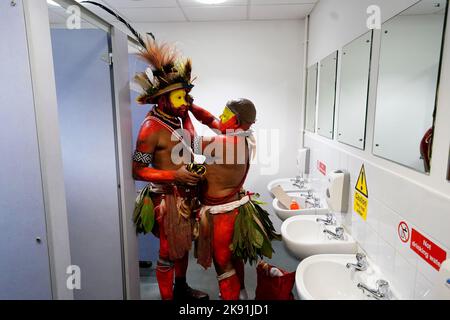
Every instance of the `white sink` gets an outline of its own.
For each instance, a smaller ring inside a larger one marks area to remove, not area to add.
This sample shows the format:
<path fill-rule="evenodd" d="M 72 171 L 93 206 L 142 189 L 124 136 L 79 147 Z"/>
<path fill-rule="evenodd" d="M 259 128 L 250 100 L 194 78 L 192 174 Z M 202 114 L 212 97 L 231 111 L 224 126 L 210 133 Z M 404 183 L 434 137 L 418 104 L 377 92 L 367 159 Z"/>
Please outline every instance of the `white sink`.
<path fill-rule="evenodd" d="M 336 226 L 325 226 L 315 220 L 318 218 L 326 219 L 326 216 L 306 215 L 304 216 L 300 216 L 292 217 L 284 221 L 281 227 L 281 233 L 283 241 L 288 250 L 295 256 L 300 259 L 303 259 L 316 254 L 349 254 L 357 252 L 357 242 L 344 230 L 344 240 L 336 240 L 332 238 L 324 232 L 325 228 L 335 233 Z"/>
<path fill-rule="evenodd" d="M 300 206 L 301 209 L 297 210 L 293 210 L 287 209 L 281 204 L 277 198 L 273 199 L 272 205 L 277 216 L 283 221 L 291 217 L 302 215 L 316 215 L 325 214 L 329 212 L 329 210 L 325 202 L 321 200 L 320 207 L 315 209 L 308 204 L 306 204 L 306 198 L 300 194 L 300 192 L 296 193 L 288 193 L 288 195 L 294 198 Z"/>
<path fill-rule="evenodd" d="M 304 188 L 298 188 L 300 187 L 294 185 L 295 178 L 282 178 L 281 179 L 277 179 L 270 182 L 267 186 L 269 193 L 273 196 L 271 192 L 272 188 L 278 186 L 276 185 L 280 185 L 282 189 L 286 192 L 294 192 L 305 191 L 305 192 L 311 189 L 311 188 L 310 184 L 305 183 L 305 184 Z"/>
<path fill-rule="evenodd" d="M 324 254 L 312 256 L 302 261 L 297 268 L 296 273 L 296 286 L 300 299 L 305 300 L 373 300 L 374 298 L 370 297 L 358 288 L 358 283 L 362 283 L 371 288 L 376 288 L 376 280 L 385 279 L 377 267 L 369 260 L 369 268 L 365 271 L 357 271 L 347 268 L 346 263 L 356 263 L 355 255 L 339 254 Z M 398 296 L 394 288 L 390 287 L 389 291 L 390 299 L 394 299 Z"/>

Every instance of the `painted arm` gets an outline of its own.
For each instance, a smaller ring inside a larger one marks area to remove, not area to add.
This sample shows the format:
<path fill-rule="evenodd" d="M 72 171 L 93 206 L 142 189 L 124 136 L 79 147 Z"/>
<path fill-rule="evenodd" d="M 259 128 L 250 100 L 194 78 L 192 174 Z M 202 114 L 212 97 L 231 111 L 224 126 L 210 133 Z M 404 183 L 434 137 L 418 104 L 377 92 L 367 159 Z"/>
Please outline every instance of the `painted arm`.
<path fill-rule="evenodd" d="M 192 104 L 190 110 L 196 119 L 205 125 L 212 129 L 219 129 L 219 121 L 216 117 L 206 110 L 194 104 Z"/>
<path fill-rule="evenodd" d="M 133 158 L 133 176 L 135 180 L 159 183 L 171 182 L 175 181 L 175 171 L 171 170 L 161 170 L 148 167 L 152 162 L 154 152 L 158 142 L 158 132 L 161 128 L 147 119 L 142 125 L 139 132 L 136 145 L 136 149 Z"/>
<path fill-rule="evenodd" d="M 167 183 L 176 182 L 188 184 L 195 184 L 199 181 L 200 177 L 195 174 L 188 172 L 185 166 L 183 166 L 177 170 L 162 170 L 149 167 L 153 159 L 153 155 L 158 143 L 158 132 L 165 129 L 147 119 L 142 125 L 138 137 L 136 145 L 136 150 L 133 157 L 133 175 L 134 179 L 144 181 L 158 183 Z"/>

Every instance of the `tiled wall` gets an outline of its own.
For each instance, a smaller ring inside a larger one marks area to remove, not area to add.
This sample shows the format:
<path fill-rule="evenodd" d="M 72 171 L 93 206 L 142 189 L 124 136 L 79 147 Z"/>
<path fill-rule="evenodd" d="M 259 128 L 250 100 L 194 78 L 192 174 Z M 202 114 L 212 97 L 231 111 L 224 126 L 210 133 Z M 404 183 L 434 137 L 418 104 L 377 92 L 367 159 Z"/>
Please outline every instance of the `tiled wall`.
<path fill-rule="evenodd" d="M 311 149 L 310 164 L 311 178 L 316 179 L 316 184 L 323 192 L 325 176 L 317 170 L 317 160 L 325 163 L 327 167 L 327 172 L 337 169 L 342 169 L 350 173 L 351 181 L 349 200 L 349 210 L 343 216 L 344 225 L 354 237 L 361 247 L 382 271 L 399 293 L 401 299 L 426 299 L 430 297 L 430 290 L 437 281 L 438 272 L 414 252 L 410 247 L 410 243 L 404 243 L 400 240 L 397 229 L 400 221 L 406 221 L 410 229 L 415 229 L 446 251 L 448 259 L 450 255 L 450 195 L 441 194 L 410 179 L 388 170 L 374 161 L 367 161 L 348 151 L 347 147 L 341 148 L 339 143 L 325 139 L 314 134 L 305 133 L 305 146 Z M 353 211 L 353 196 L 355 187 L 362 164 L 364 164 L 367 178 L 369 201 L 367 217 L 366 221 Z"/>

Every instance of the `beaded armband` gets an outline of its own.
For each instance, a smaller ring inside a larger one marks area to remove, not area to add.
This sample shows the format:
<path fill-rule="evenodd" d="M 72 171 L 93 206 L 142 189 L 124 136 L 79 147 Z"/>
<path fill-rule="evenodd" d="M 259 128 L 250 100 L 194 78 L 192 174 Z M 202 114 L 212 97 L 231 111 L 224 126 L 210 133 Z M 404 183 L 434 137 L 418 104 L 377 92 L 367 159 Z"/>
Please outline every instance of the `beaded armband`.
<path fill-rule="evenodd" d="M 137 151 L 135 151 L 132 160 L 133 158 L 133 161 L 139 162 L 147 165 L 152 163 L 153 155 L 154 154 L 148 153 L 144 153 Z"/>

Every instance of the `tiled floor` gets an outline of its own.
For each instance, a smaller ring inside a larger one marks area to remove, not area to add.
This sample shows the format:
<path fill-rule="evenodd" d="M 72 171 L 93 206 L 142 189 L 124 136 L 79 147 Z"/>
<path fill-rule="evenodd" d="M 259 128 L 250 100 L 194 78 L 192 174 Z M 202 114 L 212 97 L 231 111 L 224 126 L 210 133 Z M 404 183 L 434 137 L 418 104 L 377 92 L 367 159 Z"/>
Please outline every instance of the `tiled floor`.
<path fill-rule="evenodd" d="M 210 298 L 215 300 L 219 299 L 218 293 L 219 293 L 215 270 L 211 268 L 206 271 L 196 263 L 195 259 L 191 253 L 187 277 L 188 283 L 195 288 L 207 292 L 210 296 Z M 288 271 L 295 271 L 299 263 L 299 261 L 288 253 L 281 241 L 275 241 L 273 244 L 275 253 L 271 259 L 266 259 L 267 262 Z M 158 287 L 155 274 L 154 267 L 152 269 L 141 272 L 141 298 L 145 300 L 155 300 L 160 299 Z M 245 268 L 245 281 L 247 290 L 249 295 L 249 299 L 254 299 L 256 286 L 256 272 L 255 265 L 251 266 L 248 263 Z M 295 286 L 294 285 L 293 292 L 296 297 L 297 297 Z"/>

